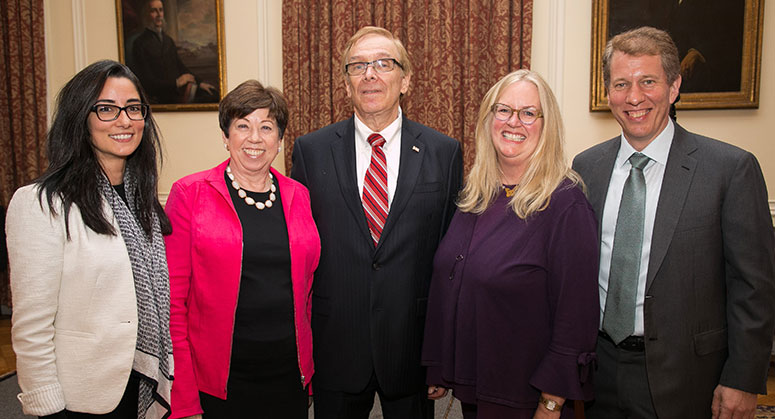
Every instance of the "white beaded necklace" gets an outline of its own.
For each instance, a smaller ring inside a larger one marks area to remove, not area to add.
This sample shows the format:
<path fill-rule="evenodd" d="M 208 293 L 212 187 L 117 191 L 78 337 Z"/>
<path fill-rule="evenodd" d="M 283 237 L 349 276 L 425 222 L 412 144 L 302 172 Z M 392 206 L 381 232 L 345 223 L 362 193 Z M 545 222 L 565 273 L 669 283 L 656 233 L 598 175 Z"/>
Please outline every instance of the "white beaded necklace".
<path fill-rule="evenodd" d="M 269 199 L 264 202 L 257 202 L 251 197 L 247 196 L 247 192 L 241 188 L 231 171 L 230 166 L 227 166 L 226 172 L 231 182 L 232 187 L 237 191 L 239 197 L 243 199 L 247 205 L 254 206 L 259 210 L 262 210 L 266 208 L 271 208 L 276 199 L 276 195 L 275 193 L 277 189 L 273 182 L 274 176 L 269 172 L 270 184 L 270 192 Z"/>

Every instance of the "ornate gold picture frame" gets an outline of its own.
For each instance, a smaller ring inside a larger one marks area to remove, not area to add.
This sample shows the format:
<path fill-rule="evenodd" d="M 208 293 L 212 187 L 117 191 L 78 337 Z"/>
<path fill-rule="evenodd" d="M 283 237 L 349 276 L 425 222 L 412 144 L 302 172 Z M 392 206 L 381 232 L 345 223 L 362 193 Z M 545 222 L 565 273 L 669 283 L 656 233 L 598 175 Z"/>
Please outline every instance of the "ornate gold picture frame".
<path fill-rule="evenodd" d="M 216 110 L 226 90 L 223 15 L 223 0 L 116 0 L 119 53 L 119 60 L 130 67 L 140 80 L 148 96 L 154 111 L 195 111 Z"/>
<path fill-rule="evenodd" d="M 603 82 L 602 58 L 605 45 L 611 36 L 626 30 L 645 25 L 657 27 L 670 33 L 677 45 L 682 63 L 682 82 L 680 99 L 676 104 L 677 109 L 759 108 L 759 96 L 764 0 L 647 0 L 636 2 L 625 0 L 593 0 L 590 102 L 590 111 L 608 111 L 606 90 Z"/>

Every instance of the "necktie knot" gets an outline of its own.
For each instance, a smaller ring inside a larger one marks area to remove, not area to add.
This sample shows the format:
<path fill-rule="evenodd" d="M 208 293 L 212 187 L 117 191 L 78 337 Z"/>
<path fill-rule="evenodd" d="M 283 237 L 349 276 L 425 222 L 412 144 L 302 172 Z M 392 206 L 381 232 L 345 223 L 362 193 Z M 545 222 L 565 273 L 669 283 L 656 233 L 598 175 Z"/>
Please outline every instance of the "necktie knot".
<path fill-rule="evenodd" d="M 631 163 L 632 167 L 636 169 L 641 170 L 646 166 L 650 159 L 649 157 L 641 153 L 637 152 L 630 155 L 629 162 Z"/>
<path fill-rule="evenodd" d="M 386 141 L 385 140 L 381 135 L 377 133 L 373 133 L 368 137 L 368 141 L 371 146 L 374 147 L 380 147 L 384 145 Z"/>

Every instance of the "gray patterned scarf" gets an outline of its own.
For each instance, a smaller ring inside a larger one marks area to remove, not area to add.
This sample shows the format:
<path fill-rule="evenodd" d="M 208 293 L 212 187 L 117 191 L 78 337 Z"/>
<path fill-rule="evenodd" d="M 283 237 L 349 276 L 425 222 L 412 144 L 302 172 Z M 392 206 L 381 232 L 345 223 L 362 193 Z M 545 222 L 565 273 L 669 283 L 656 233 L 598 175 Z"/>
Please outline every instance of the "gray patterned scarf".
<path fill-rule="evenodd" d="M 104 176 L 100 181 L 102 193 L 108 201 L 118 222 L 121 235 L 125 242 L 128 252 L 134 278 L 138 318 L 137 342 L 133 366 L 133 370 L 141 376 L 138 405 L 138 418 L 167 418 L 170 414 L 170 396 L 173 368 L 172 347 L 169 329 L 169 317 L 170 305 L 169 280 L 164 243 L 157 215 L 153 214 L 152 233 L 150 237 L 146 235 L 136 217 L 135 198 L 137 183 L 131 170 L 127 168 L 124 177 L 124 185 L 129 208 Z"/>

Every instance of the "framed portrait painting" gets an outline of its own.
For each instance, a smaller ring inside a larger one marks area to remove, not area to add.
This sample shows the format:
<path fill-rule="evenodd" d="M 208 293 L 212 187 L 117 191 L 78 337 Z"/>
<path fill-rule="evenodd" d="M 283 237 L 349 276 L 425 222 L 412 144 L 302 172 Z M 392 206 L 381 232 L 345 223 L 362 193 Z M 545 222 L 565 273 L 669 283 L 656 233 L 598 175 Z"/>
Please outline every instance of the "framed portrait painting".
<path fill-rule="evenodd" d="M 681 69 L 680 99 L 675 106 L 681 109 L 758 108 L 759 94 L 764 0 L 646 0 L 635 2 L 628 0 L 593 0 L 592 23 L 592 67 L 590 94 L 590 111 L 608 110 L 607 100 L 602 71 L 602 58 L 606 42 L 616 34 L 642 26 L 652 26 L 667 31 L 677 45 Z"/>
<path fill-rule="evenodd" d="M 154 110 L 167 111 L 196 110 L 216 110 L 225 89 L 225 65 L 223 39 L 223 9 L 222 0 L 116 0 L 120 61 L 130 67 L 140 80 Z"/>

